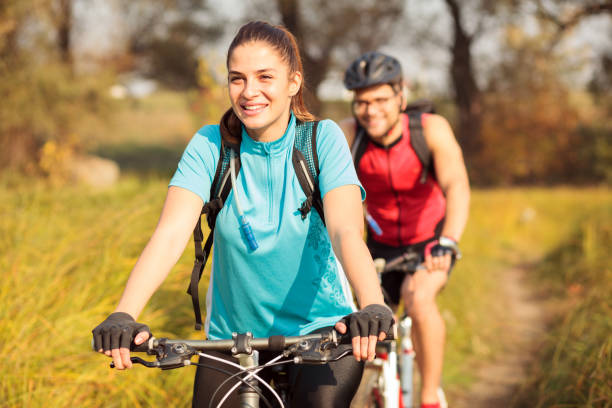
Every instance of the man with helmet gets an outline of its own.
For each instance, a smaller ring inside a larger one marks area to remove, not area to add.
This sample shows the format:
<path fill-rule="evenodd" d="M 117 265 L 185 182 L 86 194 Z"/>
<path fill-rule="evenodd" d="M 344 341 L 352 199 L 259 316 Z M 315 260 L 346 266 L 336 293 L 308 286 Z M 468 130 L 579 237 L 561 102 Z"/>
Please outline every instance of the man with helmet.
<path fill-rule="evenodd" d="M 358 175 L 367 193 L 366 214 L 369 221 L 368 244 L 374 258 L 392 259 L 408 252 L 417 252 L 424 264 L 412 276 L 401 273 L 385 273 L 382 278 L 382 285 L 392 306 L 397 306 L 401 299 L 413 321 L 413 329 L 418 364 L 422 380 L 421 399 L 422 407 L 439 407 L 438 392 L 442 368 L 445 337 L 445 325 L 435 301 L 436 296 L 446 283 L 454 261 L 460 255 L 458 244 L 467 220 L 470 194 L 468 178 L 461 150 L 446 119 L 436 114 L 408 114 L 403 112 L 406 105 L 403 93 L 402 69 L 397 59 L 379 52 L 368 52 L 356 59 L 345 72 L 344 83 L 347 89 L 355 92 L 352 107 L 354 117 L 344 120 L 341 124 L 352 150 Z M 430 155 L 433 162 L 431 167 L 421 159 L 423 149 Z"/>

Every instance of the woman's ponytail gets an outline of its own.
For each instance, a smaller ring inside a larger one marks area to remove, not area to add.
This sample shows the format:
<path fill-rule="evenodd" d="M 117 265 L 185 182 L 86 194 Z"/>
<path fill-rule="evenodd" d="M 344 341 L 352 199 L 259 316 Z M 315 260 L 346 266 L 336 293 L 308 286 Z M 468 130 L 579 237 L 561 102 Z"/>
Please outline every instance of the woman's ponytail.
<path fill-rule="evenodd" d="M 222 140 L 225 144 L 232 146 L 239 146 L 241 142 L 242 134 L 242 125 L 239 119 L 234 112 L 232 108 L 229 108 L 224 114 L 221 119 L 220 124 L 220 129 Z"/>

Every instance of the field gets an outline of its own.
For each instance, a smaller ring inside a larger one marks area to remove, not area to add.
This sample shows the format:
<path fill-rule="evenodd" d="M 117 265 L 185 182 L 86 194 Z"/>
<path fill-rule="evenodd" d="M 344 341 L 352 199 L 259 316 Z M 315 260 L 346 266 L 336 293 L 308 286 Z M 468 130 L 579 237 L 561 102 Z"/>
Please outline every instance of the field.
<path fill-rule="evenodd" d="M 41 183 L 21 181 L 4 182 L 0 191 L 0 249 L 0 267 L 4 274 L 0 294 L 0 348 L 3 372 L 0 399 L 8 406 L 112 406 L 188 406 L 193 371 L 187 369 L 161 373 L 154 370 L 137 369 L 129 372 L 116 372 L 107 368 L 107 359 L 90 351 L 90 330 L 112 310 L 120 295 L 128 273 L 154 226 L 165 195 L 166 180 L 129 177 L 108 191 L 88 191 L 80 187 L 51 188 Z M 498 275 L 517 262 L 538 262 L 572 237 L 571 233 L 593 212 L 609 216 L 612 195 L 604 189 L 519 190 L 475 191 L 471 219 L 464 241 L 465 258 L 453 273 L 451 284 L 442 296 L 441 306 L 450 331 L 444 382 L 451 389 L 469 384 L 471 365 L 494 355 L 497 345 L 496 321 L 504 317 L 504 300 L 499 298 Z M 191 267 L 192 248 L 188 247 L 179 263 L 145 310 L 141 320 L 149 323 L 155 335 L 198 336 L 192 330 L 191 304 L 185 292 Z M 558 270 L 558 285 L 565 287 L 567 275 Z M 610 218 L 598 220 L 587 225 L 610 224 Z M 609 314 L 596 324 L 609 323 Z"/>
<path fill-rule="evenodd" d="M 172 168 L 169 163 L 155 169 L 125 166 L 129 170 L 116 185 L 106 190 L 96 190 L 77 185 L 52 186 L 42 181 L 6 175 L 0 179 L 0 303 L 0 405 L 8 407 L 98 407 L 189 406 L 193 368 L 163 372 L 138 367 L 126 373 L 108 369 L 108 359 L 91 351 L 91 329 L 113 310 L 131 269 L 157 221 Z M 567 402 L 572 406 L 610 406 L 610 331 L 612 319 L 610 311 L 610 263 L 606 256 L 610 247 L 612 195 L 608 188 L 518 188 L 474 191 L 469 224 L 462 242 L 463 256 L 439 302 L 449 331 L 444 382 L 451 396 L 472 383 L 474 367 L 493 358 L 504 346 L 499 331 L 508 303 L 499 284 L 501 276 L 516 265 L 530 270 L 530 282 L 541 288 L 550 301 L 559 306 L 551 317 L 551 335 L 519 396 L 525 401 L 541 400 L 542 407 Z M 139 320 L 148 323 L 156 336 L 200 337 L 193 329 L 191 302 L 186 292 L 194 251 L 190 244 L 176 267 L 148 305 Z M 147 153 L 161 148 L 164 164 L 177 155 L 186 139 L 169 141 L 157 136 L 153 145 L 141 135 L 133 140 L 114 139 L 95 148 L 117 159 L 123 151 L 147 164 Z M 584 385 L 583 397 L 570 395 L 576 384 Z M 208 280 L 204 275 L 200 289 L 204 294 Z"/>

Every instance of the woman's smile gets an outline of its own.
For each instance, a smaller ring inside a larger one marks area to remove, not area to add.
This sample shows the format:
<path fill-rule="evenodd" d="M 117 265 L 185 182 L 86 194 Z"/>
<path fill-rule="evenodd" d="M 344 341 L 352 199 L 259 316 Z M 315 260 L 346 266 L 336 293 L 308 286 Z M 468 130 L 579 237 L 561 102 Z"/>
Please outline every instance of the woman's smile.
<path fill-rule="evenodd" d="M 250 116 L 255 116 L 261 113 L 268 107 L 268 103 L 247 103 L 243 104 L 239 104 L 244 112 L 245 115 Z"/>

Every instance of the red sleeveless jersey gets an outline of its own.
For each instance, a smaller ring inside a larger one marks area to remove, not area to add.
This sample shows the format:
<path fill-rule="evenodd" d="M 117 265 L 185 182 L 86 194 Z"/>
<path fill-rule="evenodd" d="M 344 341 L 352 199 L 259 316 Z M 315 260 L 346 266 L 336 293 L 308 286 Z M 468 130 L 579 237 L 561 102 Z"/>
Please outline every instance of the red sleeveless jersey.
<path fill-rule="evenodd" d="M 402 129 L 402 136 L 390 146 L 384 147 L 369 140 L 357 170 L 359 178 L 367 193 L 366 204 L 369 213 L 382 229 L 382 235 L 376 236 L 370 229 L 370 238 L 378 242 L 395 247 L 417 243 L 433 237 L 436 226 L 445 215 L 446 202 L 442 190 L 430 173 L 425 183 L 421 183 L 419 179 L 422 171 L 422 165 L 411 145 L 408 123 L 408 115 L 401 113 Z M 428 115 L 424 114 L 422 118 L 425 127 Z"/>

